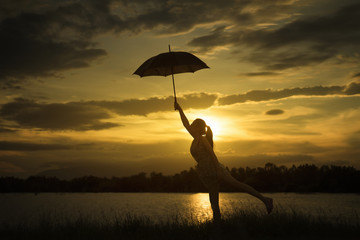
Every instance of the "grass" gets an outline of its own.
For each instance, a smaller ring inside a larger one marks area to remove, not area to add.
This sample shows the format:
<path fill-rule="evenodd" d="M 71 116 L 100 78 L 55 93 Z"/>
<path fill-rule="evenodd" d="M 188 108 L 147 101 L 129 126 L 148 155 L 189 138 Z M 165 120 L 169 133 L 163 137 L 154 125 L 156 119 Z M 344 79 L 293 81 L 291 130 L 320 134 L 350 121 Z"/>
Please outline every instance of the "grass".
<path fill-rule="evenodd" d="M 26 223 L 15 225 L 11 225 L 4 223 L 0 226 L 0 233 L 1 239 L 74 239 L 155 239 L 174 239 L 189 240 L 194 239 L 198 240 L 205 239 L 309 239 L 357 239 L 360 234 L 360 227 L 359 220 L 351 223 L 338 219 L 329 219 L 321 217 L 315 217 L 294 211 L 290 212 L 282 211 L 276 211 L 269 215 L 265 215 L 254 209 L 252 210 L 239 210 L 235 213 L 224 217 L 220 223 L 216 224 L 209 221 L 202 222 L 192 219 L 183 219 L 176 216 L 172 219 L 165 221 L 153 221 L 146 217 L 136 217 L 129 214 L 124 216 L 115 216 L 105 221 L 82 216 L 75 219 L 66 218 L 66 217 L 55 219 L 50 216 L 44 216 L 35 224 Z"/>

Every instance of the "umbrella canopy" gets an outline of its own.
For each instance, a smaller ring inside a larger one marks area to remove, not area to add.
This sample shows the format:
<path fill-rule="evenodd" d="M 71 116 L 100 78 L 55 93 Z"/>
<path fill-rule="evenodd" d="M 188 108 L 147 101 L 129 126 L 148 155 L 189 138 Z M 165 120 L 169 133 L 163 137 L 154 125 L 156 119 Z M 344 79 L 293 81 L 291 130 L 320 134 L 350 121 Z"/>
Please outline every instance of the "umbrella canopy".
<path fill-rule="evenodd" d="M 173 74 L 183 73 L 188 72 L 194 72 L 201 69 L 205 68 L 209 68 L 204 62 L 192 54 L 185 52 L 165 52 L 167 53 L 162 53 L 156 56 L 152 57 L 143 63 L 134 73 L 135 74 L 141 77 L 148 76 L 167 76 Z"/>
<path fill-rule="evenodd" d="M 176 101 L 176 95 L 174 78 L 174 74 L 189 72 L 194 72 L 205 68 L 209 68 L 204 62 L 192 54 L 187 52 L 172 52 L 169 44 L 169 52 L 159 54 L 159 55 L 152 57 L 144 62 L 134 73 L 135 74 L 141 77 L 148 76 L 165 76 L 172 75 L 174 95 L 175 103 Z"/>

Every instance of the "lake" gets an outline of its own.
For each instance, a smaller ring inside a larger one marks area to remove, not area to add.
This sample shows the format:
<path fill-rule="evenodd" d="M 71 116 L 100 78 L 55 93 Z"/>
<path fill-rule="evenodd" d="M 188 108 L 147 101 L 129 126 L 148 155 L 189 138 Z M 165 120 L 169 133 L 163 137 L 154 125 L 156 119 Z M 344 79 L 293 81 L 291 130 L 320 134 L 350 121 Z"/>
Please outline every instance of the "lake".
<path fill-rule="evenodd" d="M 210 204 L 206 193 L 88 193 L 41 193 L 37 195 L 28 193 L 8 193 L 4 194 L 0 194 L 0 223 L 12 224 L 31 223 L 38 222 L 39 219 L 46 219 L 51 218 L 58 219 L 84 217 L 94 219 L 98 221 L 110 221 L 118 217 L 122 217 L 129 214 L 135 216 L 145 216 L 154 221 L 166 221 L 175 219 L 175 217 L 202 221 L 211 219 L 212 215 Z M 360 223 L 359 219 L 360 207 L 360 194 L 325 194 L 321 193 L 313 194 L 273 193 L 264 195 L 274 198 L 274 211 L 291 211 L 301 212 L 315 216 L 348 222 L 357 224 Z M 241 193 L 220 193 L 220 206 L 224 216 L 230 215 L 237 210 L 253 210 L 265 213 L 265 208 L 261 202 L 255 198 L 247 194 Z"/>

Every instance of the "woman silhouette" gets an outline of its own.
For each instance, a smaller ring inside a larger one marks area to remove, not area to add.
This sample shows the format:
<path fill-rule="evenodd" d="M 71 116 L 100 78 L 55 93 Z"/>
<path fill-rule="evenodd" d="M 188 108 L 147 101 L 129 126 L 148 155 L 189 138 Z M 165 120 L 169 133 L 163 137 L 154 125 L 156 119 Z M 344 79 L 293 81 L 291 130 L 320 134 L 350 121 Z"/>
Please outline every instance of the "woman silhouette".
<path fill-rule="evenodd" d="M 250 186 L 235 179 L 223 165 L 219 163 L 216 155 L 213 150 L 213 135 L 210 127 L 206 125 L 205 121 L 201 119 L 195 119 L 190 126 L 190 124 L 179 104 L 175 101 L 175 110 L 179 111 L 183 125 L 194 139 L 191 145 L 190 151 L 192 156 L 197 162 L 196 170 L 201 180 L 209 192 L 209 195 L 211 206 L 213 213 L 213 220 L 218 222 L 221 218 L 221 215 L 219 205 L 219 185 L 220 181 L 224 181 L 230 184 L 237 189 L 245 192 L 261 200 L 265 205 L 268 213 L 271 213 L 273 206 L 273 201 L 271 198 L 265 197 L 253 188 Z"/>

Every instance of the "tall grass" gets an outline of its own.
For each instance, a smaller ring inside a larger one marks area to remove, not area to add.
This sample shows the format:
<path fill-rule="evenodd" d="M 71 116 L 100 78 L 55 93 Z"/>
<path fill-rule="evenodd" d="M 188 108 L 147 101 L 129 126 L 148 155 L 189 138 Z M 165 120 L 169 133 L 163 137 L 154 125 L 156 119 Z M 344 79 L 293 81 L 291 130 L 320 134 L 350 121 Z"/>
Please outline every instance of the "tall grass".
<path fill-rule="evenodd" d="M 118 239 L 174 239 L 189 240 L 194 239 L 198 240 L 203 239 L 312 239 L 359 239 L 360 233 L 360 222 L 358 218 L 356 222 L 350 222 L 339 219 L 330 219 L 319 216 L 315 217 L 310 215 L 295 211 L 284 211 L 278 210 L 269 215 L 266 215 L 255 209 L 249 210 L 238 210 L 230 215 L 226 215 L 220 223 L 214 223 L 210 221 L 205 221 L 201 222 L 195 219 L 186 219 L 176 216 L 165 221 L 154 221 L 147 217 L 139 217 L 128 214 L 124 215 L 115 215 L 101 220 L 84 216 L 72 218 L 66 216 L 55 218 L 50 215 L 42 216 L 37 222 L 12 225 L 3 222 L 0 228 L 0 238 L 4 240 L 7 239 L 77 239 Z"/>

